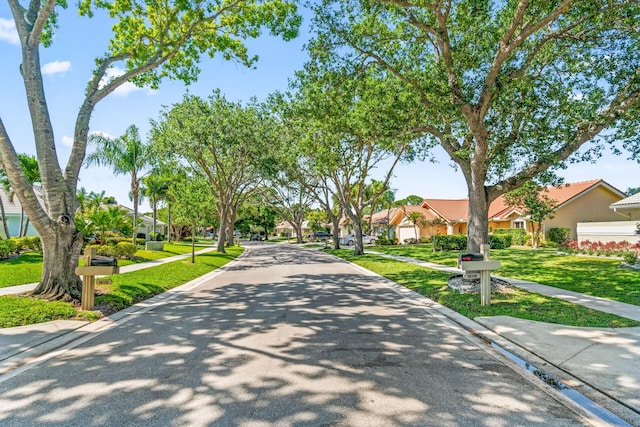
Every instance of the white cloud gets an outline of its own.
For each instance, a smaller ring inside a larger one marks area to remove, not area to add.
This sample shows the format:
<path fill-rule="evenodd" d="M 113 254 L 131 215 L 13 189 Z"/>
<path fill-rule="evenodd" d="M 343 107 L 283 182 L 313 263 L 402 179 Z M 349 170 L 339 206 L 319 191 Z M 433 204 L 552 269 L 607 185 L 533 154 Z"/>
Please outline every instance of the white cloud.
<path fill-rule="evenodd" d="M 67 61 L 54 61 L 44 65 L 42 68 L 42 73 L 46 75 L 63 74 L 71 70 L 71 62 Z"/>
<path fill-rule="evenodd" d="M 97 135 L 101 136 L 105 138 L 109 138 L 111 139 L 115 138 L 115 137 L 106 132 L 102 131 L 93 131 L 88 135 Z"/>
<path fill-rule="evenodd" d="M 117 67 L 113 67 L 108 69 L 105 75 L 101 81 L 99 87 L 102 88 L 103 87 L 112 80 L 124 74 L 126 72 L 122 69 Z M 113 92 L 114 95 L 123 97 L 128 95 L 129 93 L 141 90 L 131 82 L 125 82 L 125 83 L 116 88 Z"/>
<path fill-rule="evenodd" d="M 73 137 L 65 136 L 63 136 L 61 142 L 62 146 L 67 147 L 72 147 L 73 143 Z"/>
<path fill-rule="evenodd" d="M 8 42 L 8 43 L 17 45 L 20 43 L 18 34 L 13 20 L 9 20 L 4 18 L 0 18 L 0 40 Z"/>

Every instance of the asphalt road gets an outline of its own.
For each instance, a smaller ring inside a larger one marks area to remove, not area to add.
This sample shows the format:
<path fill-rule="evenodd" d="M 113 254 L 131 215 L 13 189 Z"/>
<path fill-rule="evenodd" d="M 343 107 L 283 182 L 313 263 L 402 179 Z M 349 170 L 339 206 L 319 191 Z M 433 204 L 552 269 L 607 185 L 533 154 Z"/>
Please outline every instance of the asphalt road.
<path fill-rule="evenodd" d="M 246 257 L 217 277 L 50 359 L 0 383 L 0 426 L 203 426 L 398 426 L 402 425 L 437 426 L 554 426 L 583 425 L 585 421 L 505 365 L 491 350 L 408 298 L 397 293 L 387 282 L 321 252 L 289 245 L 252 244 Z"/>

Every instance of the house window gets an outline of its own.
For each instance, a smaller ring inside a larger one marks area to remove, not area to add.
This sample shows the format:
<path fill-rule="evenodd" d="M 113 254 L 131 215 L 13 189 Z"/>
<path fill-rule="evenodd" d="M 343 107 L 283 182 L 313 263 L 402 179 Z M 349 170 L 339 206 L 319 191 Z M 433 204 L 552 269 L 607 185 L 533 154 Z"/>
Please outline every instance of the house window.
<path fill-rule="evenodd" d="M 525 222 L 523 221 L 514 221 L 513 224 L 513 228 L 518 229 L 524 229 L 525 227 Z"/>

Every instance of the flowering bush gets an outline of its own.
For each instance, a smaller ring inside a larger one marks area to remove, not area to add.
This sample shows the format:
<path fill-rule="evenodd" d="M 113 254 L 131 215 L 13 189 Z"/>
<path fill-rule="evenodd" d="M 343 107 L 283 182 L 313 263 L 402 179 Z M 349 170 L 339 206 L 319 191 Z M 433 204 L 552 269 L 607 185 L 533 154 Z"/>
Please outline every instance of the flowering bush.
<path fill-rule="evenodd" d="M 625 254 L 633 254 L 637 257 L 640 252 L 640 242 L 638 243 L 632 244 L 626 241 L 618 242 L 594 242 L 587 240 L 578 243 L 576 240 L 571 240 L 566 243 L 564 247 L 571 253 L 579 253 L 602 256 L 619 256 L 623 257 L 628 256 Z"/>

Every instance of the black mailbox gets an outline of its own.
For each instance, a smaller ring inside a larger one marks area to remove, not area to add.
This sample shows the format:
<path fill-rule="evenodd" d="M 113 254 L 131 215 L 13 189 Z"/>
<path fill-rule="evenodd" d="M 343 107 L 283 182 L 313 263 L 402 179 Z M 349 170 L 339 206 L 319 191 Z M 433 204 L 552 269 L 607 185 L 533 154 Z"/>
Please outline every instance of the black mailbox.
<path fill-rule="evenodd" d="M 459 261 L 482 261 L 485 259 L 484 258 L 483 254 L 477 253 L 467 253 L 465 254 L 460 254 L 459 257 Z"/>
<path fill-rule="evenodd" d="M 117 260 L 116 258 L 104 257 L 99 257 L 95 258 L 91 258 L 91 266 L 117 266 Z"/>

